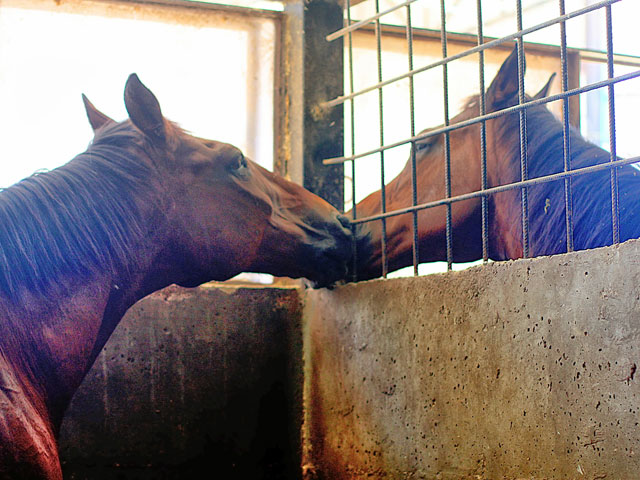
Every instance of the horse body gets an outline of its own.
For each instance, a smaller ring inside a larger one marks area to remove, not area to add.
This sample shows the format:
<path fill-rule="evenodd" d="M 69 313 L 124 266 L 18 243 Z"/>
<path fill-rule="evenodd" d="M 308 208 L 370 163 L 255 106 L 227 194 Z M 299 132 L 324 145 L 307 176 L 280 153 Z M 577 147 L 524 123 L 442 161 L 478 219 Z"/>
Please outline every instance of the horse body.
<path fill-rule="evenodd" d="M 344 277 L 352 245 L 348 221 L 322 199 L 250 162 L 233 146 L 190 136 L 162 116 L 158 102 L 151 92 L 132 74 L 125 87 L 125 102 L 131 119 L 117 124 L 85 100 L 89 120 L 96 134 L 90 149 L 59 169 L 35 175 L 0 193 L 0 324 L 0 479 L 62 479 L 55 440 L 66 408 L 85 375 L 127 309 L 144 296 L 167 285 L 195 286 L 209 280 L 224 280 L 246 270 L 309 279 L 322 286 Z"/>
<path fill-rule="evenodd" d="M 573 177 L 572 182 L 574 249 L 579 250 L 612 244 L 611 197 L 609 170 Z M 566 216 L 563 179 L 528 187 L 530 256 L 566 253 Z M 545 106 L 537 105 L 525 110 L 527 139 L 528 177 L 535 178 L 563 171 L 563 126 Z M 487 188 L 518 182 L 521 178 L 520 159 L 519 113 L 511 113 L 485 121 L 486 133 Z M 514 259 L 523 257 L 521 190 L 514 189 L 490 195 L 488 203 L 488 257 L 494 260 Z M 450 146 L 452 196 L 481 190 L 480 151 L 481 128 L 478 123 L 449 132 Z M 475 261 L 482 258 L 482 239 L 481 199 L 475 198 L 451 204 L 453 262 Z M 444 133 L 416 142 L 417 182 L 418 205 L 444 198 Z M 446 261 L 446 206 L 418 211 L 418 245 L 420 262 Z M 505 61 L 486 92 L 486 113 L 495 112 L 518 104 L 518 82 L 517 55 L 515 49 Z M 411 213 L 387 218 L 387 250 L 389 271 L 412 264 L 413 223 Z M 618 167 L 620 210 L 620 239 L 640 237 L 640 225 L 633 215 L 640 184 L 639 170 L 631 166 Z M 381 221 L 360 225 L 363 234 L 357 268 L 357 277 L 361 280 L 381 275 L 382 233 Z M 572 128 L 569 135 L 571 169 L 604 163 L 610 160 L 610 153 L 587 141 Z M 386 186 L 387 211 L 411 206 L 411 167 L 408 161 L 402 172 Z M 356 210 L 360 218 L 381 213 L 381 192 L 377 191 L 358 203 Z M 479 97 L 472 97 L 460 114 L 450 120 L 452 125 L 480 115 Z M 545 98 L 552 78 L 533 99 Z"/>
<path fill-rule="evenodd" d="M 106 303 L 108 289 L 94 284 L 80 288 L 69 298 L 61 299 L 60 306 L 50 313 L 38 307 L 18 313 L 15 307 L 2 306 L 0 318 L 2 332 L 0 343 L 0 448 L 0 478 L 61 478 L 56 439 L 66 407 L 92 363 L 91 353 L 94 347 L 102 316 L 100 310 Z M 17 332 L 12 326 L 21 324 L 26 327 Z M 87 298 L 97 300 L 88 306 Z"/>

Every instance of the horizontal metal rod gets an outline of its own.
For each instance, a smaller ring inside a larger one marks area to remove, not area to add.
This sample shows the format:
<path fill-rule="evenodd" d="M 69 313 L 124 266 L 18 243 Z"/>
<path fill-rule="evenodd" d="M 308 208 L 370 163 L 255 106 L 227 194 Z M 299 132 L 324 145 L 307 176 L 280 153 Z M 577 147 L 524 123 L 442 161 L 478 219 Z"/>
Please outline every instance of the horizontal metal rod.
<path fill-rule="evenodd" d="M 336 157 L 323 160 L 323 164 L 330 165 L 344 163 L 400 146 L 428 138 L 443 133 L 448 132 L 505 115 L 517 112 L 536 105 L 541 105 L 612 85 L 616 83 L 632 79 L 640 76 L 640 69 L 629 73 L 557 94 L 534 100 L 484 115 L 478 116 L 468 120 L 422 133 L 406 139 L 396 142 L 359 154 L 343 157 Z"/>
<path fill-rule="evenodd" d="M 545 22 L 514 33 L 485 43 L 435 62 L 426 66 L 411 70 L 405 73 L 355 92 L 334 99 L 321 104 L 321 108 L 329 108 L 343 103 L 350 99 L 396 82 L 453 61 L 500 45 L 536 31 L 560 23 L 564 22 L 569 19 L 579 16 L 620 1 L 621 0 L 605 0 L 600 2 L 552 19 Z M 369 23 L 369 19 L 362 22 Z"/>
<path fill-rule="evenodd" d="M 503 185 L 439 200 L 425 203 L 418 205 L 392 211 L 386 213 L 353 220 L 352 223 L 357 224 L 366 223 L 387 218 L 454 203 L 480 197 L 487 197 L 494 194 L 559 180 L 569 177 L 587 174 L 623 166 L 640 162 L 640 156 L 632 157 L 573 170 Z"/>
<path fill-rule="evenodd" d="M 394 6 L 384 11 L 376 13 L 376 14 L 368 18 L 354 23 L 334 32 L 326 37 L 326 40 L 330 42 L 343 36 L 365 25 L 369 24 L 385 15 L 411 4 L 418 0 L 407 0 L 400 4 Z"/>

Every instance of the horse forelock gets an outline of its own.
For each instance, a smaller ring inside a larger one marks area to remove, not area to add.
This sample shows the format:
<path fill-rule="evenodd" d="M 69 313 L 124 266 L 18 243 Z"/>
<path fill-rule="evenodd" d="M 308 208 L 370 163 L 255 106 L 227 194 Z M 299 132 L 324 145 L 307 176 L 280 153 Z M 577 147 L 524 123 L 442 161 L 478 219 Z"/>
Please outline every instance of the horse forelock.
<path fill-rule="evenodd" d="M 144 152 L 146 147 L 139 132 L 127 122 L 109 125 L 99 129 L 93 142 L 86 151 L 65 165 L 51 171 L 37 173 L 0 192 L 0 292 L 14 304 L 21 302 L 22 292 L 53 301 L 74 285 L 97 274 L 115 275 L 124 268 L 132 268 L 137 260 L 135 248 L 146 233 L 145 218 L 140 205 L 156 204 L 159 200 L 152 187 L 155 170 Z"/>

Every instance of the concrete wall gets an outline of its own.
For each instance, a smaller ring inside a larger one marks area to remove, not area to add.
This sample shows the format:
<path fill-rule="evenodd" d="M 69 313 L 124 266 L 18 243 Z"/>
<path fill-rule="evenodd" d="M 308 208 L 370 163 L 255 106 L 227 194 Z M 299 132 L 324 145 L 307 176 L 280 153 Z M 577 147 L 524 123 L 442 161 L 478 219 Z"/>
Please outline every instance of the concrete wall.
<path fill-rule="evenodd" d="M 145 298 L 130 310 L 112 336 L 76 395 L 63 423 L 60 445 L 65 479 L 201 479 L 208 478 L 241 479 L 294 479 L 299 477 L 301 408 L 301 306 L 298 291 L 294 289 L 177 288 L 172 287 Z"/>
<path fill-rule="evenodd" d="M 108 343 L 76 397 L 64 423 L 61 443 L 66 479 L 188 479 L 192 478 L 259 479 L 422 479 L 619 479 L 637 479 L 640 468 L 639 387 L 640 303 L 640 242 L 632 241 L 620 246 L 556 257 L 496 264 L 445 275 L 362 283 L 324 290 L 202 288 L 189 290 L 174 287 L 148 297 L 131 310 Z M 304 445 L 301 457 L 303 333 L 304 337 Z"/>
<path fill-rule="evenodd" d="M 640 361 L 640 242 L 634 241 L 616 247 L 547 258 L 502 263 L 451 274 L 349 285 L 332 291 L 311 291 L 306 294 L 305 470 L 307 477 L 335 480 L 373 478 L 398 479 L 637 479 L 640 475 L 640 379 L 635 372 Z"/>

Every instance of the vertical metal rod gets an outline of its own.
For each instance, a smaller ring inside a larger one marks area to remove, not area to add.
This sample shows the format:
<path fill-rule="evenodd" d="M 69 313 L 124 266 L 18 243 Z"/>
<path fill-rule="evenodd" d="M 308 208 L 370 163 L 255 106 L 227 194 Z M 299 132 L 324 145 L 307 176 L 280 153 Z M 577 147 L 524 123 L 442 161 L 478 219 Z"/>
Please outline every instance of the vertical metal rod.
<path fill-rule="evenodd" d="M 411 14 L 411 6 L 407 4 L 406 9 L 407 22 L 406 20 L 406 34 L 408 49 L 408 61 L 409 71 L 413 71 L 413 36 Z M 413 215 L 413 266 L 414 276 L 418 275 L 419 256 L 418 237 L 418 212 L 414 210 Z M 417 196 L 417 175 L 415 142 L 411 143 L 411 168 L 412 190 L 412 206 L 416 206 L 418 201 Z M 413 75 L 409 77 L 410 111 L 410 129 L 411 137 L 415 136 L 414 80 L 414 79 Z"/>
<path fill-rule="evenodd" d="M 526 111 L 519 111 L 520 141 L 521 165 L 521 181 L 528 180 L 527 149 Z M 528 210 L 528 194 L 527 187 L 522 187 L 521 191 L 522 205 L 522 232 L 523 258 L 529 258 L 529 233 Z M 517 43 L 518 69 L 518 94 L 519 104 L 525 103 L 524 78 L 524 70 L 525 62 L 523 44 L 523 38 L 518 36 Z M 521 0 L 516 0 L 517 6 L 516 12 L 518 32 L 522 31 L 522 4 Z"/>
<path fill-rule="evenodd" d="M 567 252 L 574 251 L 573 218 L 572 182 L 571 177 L 565 177 L 564 182 L 565 215 L 566 233 L 566 242 Z M 566 172 L 571 170 L 569 111 L 569 98 L 563 98 L 563 145 L 564 171 Z M 561 56 L 562 79 L 562 92 L 566 92 L 568 87 L 567 49 L 566 28 L 566 22 L 560 22 L 561 46 L 560 52 Z M 559 0 L 559 7 L 560 15 L 565 15 L 565 0 Z"/>
<path fill-rule="evenodd" d="M 611 168 L 610 172 L 612 207 L 612 223 L 613 243 L 616 244 L 620 242 L 619 225 L 619 204 L 617 168 Z M 614 84 L 608 86 L 609 127 L 610 147 L 610 162 L 615 161 L 617 157 L 616 148 L 615 102 L 614 89 Z M 612 32 L 612 28 L 611 5 L 606 5 L 606 16 L 607 52 L 607 71 L 609 79 L 613 78 L 614 74 L 613 57 Z"/>
<path fill-rule="evenodd" d="M 487 177 L 487 167 L 486 163 L 487 159 L 486 144 L 486 121 L 480 122 L 480 140 L 481 162 L 481 174 L 482 190 L 486 190 L 488 186 Z M 488 198 L 484 195 L 481 199 L 482 217 L 482 247 L 483 263 L 488 262 Z M 484 50 L 479 51 L 479 88 L 480 92 L 479 99 L 479 112 L 481 116 L 486 114 L 485 82 L 484 69 Z M 483 31 L 482 8 L 482 0 L 477 0 L 478 45 L 484 44 Z"/>
<path fill-rule="evenodd" d="M 378 83 L 382 83 L 381 32 L 381 27 L 379 17 L 375 22 L 375 31 L 377 50 Z M 382 225 L 382 258 L 382 275 L 385 279 L 388 272 L 387 241 L 386 220 L 384 217 L 381 221 Z M 386 202 L 384 150 L 380 152 L 381 180 L 381 205 L 382 213 L 386 213 Z M 380 147 L 384 146 L 383 95 L 382 87 L 378 87 L 379 113 L 379 121 Z M 376 14 L 379 13 L 379 0 L 375 1 Z"/>
<path fill-rule="evenodd" d="M 353 62 L 352 31 L 348 32 L 348 56 L 349 78 L 349 84 L 350 94 L 354 93 L 354 83 Z M 350 120 L 351 156 L 355 155 L 355 98 L 350 98 Z M 351 176 L 352 180 L 351 185 L 352 205 L 352 218 L 357 219 L 356 198 L 356 169 L 355 160 L 351 160 Z M 357 267 L 358 263 L 357 258 L 357 242 L 355 232 L 355 225 L 352 228 L 352 263 L 353 281 L 356 281 L 358 276 Z M 347 20 L 347 26 L 351 25 L 351 15 L 350 10 L 351 4 L 351 0 L 346 0 Z"/>
<path fill-rule="evenodd" d="M 445 198 L 451 198 L 451 172 L 450 149 L 450 140 L 449 131 L 444 134 L 444 151 L 445 173 Z M 452 252 L 452 209 L 449 202 L 446 207 L 446 238 L 447 260 L 447 270 L 452 270 L 453 257 Z M 443 89 L 444 111 L 444 125 L 449 126 L 448 89 L 448 63 L 443 63 Z M 441 41 L 443 58 L 447 57 L 446 17 L 445 8 L 445 0 L 440 0 L 441 10 Z"/>

